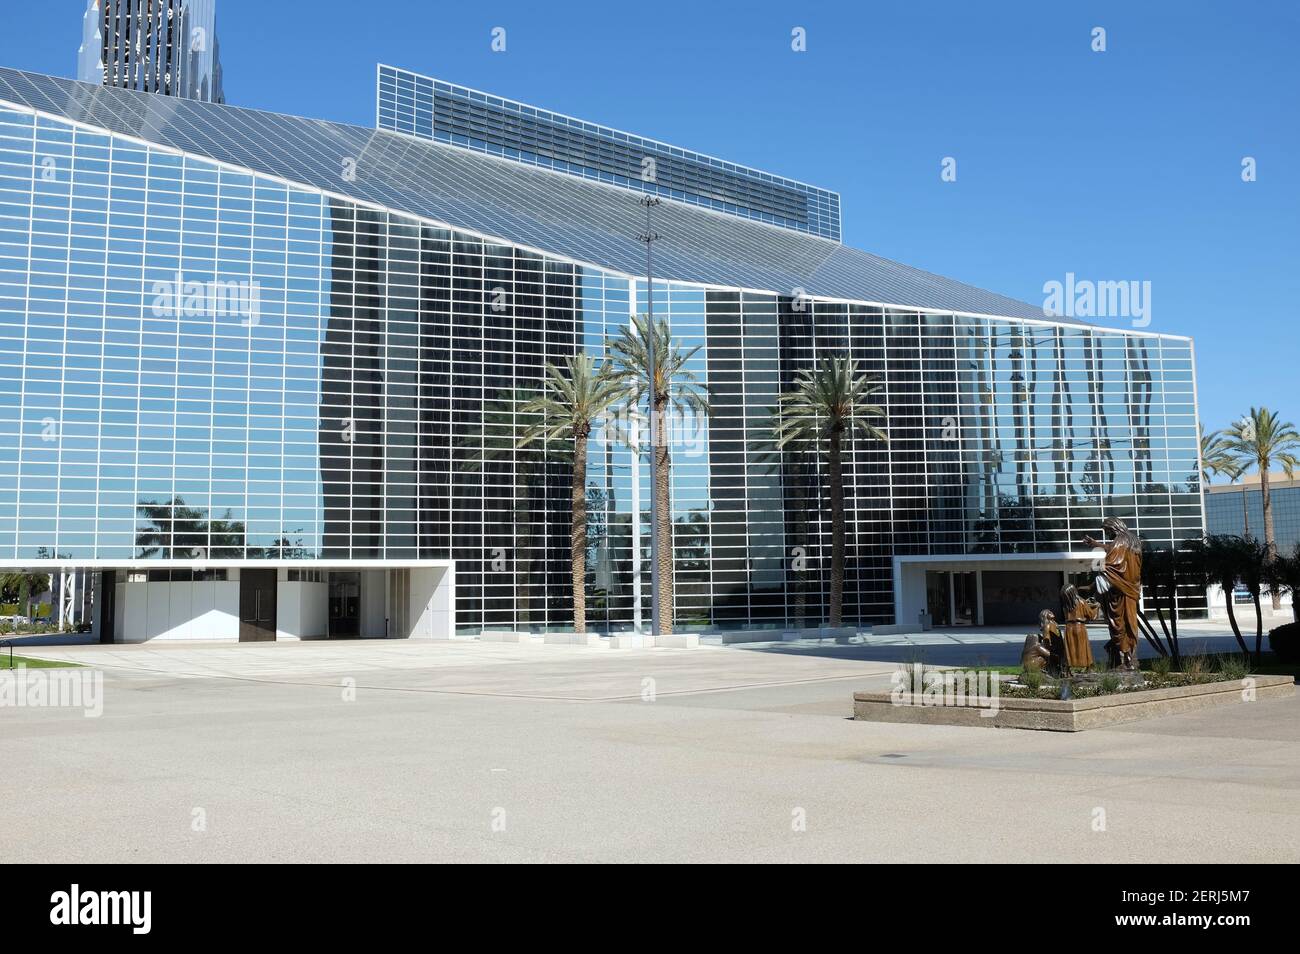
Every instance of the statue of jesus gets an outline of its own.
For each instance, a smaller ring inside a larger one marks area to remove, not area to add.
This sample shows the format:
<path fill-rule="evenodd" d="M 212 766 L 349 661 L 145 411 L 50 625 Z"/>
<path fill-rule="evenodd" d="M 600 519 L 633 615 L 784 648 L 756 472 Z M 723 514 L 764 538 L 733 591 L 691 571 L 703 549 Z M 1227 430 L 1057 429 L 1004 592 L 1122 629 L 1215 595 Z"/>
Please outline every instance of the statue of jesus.
<path fill-rule="evenodd" d="M 1136 669 L 1139 631 L 1137 620 L 1141 591 L 1142 544 L 1140 537 L 1117 517 L 1107 517 L 1102 526 L 1112 539 L 1105 544 L 1086 534 L 1082 541 L 1086 546 L 1105 550 L 1101 572 L 1097 574 L 1094 589 L 1102 604 L 1111 637 L 1106 646 L 1110 668 Z"/>

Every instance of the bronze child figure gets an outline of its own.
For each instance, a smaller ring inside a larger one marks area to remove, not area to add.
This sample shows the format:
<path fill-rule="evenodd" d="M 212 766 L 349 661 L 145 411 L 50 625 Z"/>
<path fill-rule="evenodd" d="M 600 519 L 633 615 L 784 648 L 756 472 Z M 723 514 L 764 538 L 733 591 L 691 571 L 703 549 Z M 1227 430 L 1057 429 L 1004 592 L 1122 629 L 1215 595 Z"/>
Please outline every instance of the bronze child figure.
<path fill-rule="evenodd" d="M 1043 610 L 1040 616 L 1040 632 L 1027 635 L 1022 651 L 1021 662 L 1023 672 L 1040 672 L 1046 669 L 1055 670 L 1057 666 L 1057 655 L 1053 650 L 1053 643 L 1059 640 L 1059 634 L 1055 617 L 1051 610 Z"/>

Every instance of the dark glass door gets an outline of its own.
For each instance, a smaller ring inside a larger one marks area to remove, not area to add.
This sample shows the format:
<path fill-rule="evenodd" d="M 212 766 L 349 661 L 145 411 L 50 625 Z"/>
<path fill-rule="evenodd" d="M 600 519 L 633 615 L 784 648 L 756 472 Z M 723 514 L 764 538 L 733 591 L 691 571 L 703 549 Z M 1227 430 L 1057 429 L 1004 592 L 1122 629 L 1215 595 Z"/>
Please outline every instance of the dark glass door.
<path fill-rule="evenodd" d="M 116 570 L 107 570 L 102 573 L 100 592 L 100 643 L 114 643 L 115 633 Z"/>
<path fill-rule="evenodd" d="M 356 572 L 331 572 L 329 578 L 329 607 L 328 634 L 330 638 L 355 638 L 359 636 L 360 600 L 360 574 Z"/>
<path fill-rule="evenodd" d="M 952 573 L 953 587 L 953 601 L 955 609 L 955 616 L 953 620 L 953 625 L 973 625 L 977 622 L 978 608 L 978 597 L 977 576 L 975 572 L 964 571 Z"/>
<path fill-rule="evenodd" d="M 240 570 L 240 641 L 274 641 L 276 637 L 276 617 L 277 573 L 276 569 L 251 569 L 245 568 Z"/>

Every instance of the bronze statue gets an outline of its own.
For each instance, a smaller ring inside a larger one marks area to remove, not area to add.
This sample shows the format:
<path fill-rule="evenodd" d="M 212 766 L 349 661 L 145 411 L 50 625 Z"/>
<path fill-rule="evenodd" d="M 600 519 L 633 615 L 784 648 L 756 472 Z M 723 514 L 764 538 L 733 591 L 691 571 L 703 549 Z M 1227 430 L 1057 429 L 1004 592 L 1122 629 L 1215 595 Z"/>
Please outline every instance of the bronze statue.
<path fill-rule="evenodd" d="M 1023 672 L 1040 672 L 1052 665 L 1054 658 L 1051 646 L 1051 641 L 1057 630 L 1054 614 L 1049 610 L 1043 610 L 1040 616 L 1040 632 L 1028 634 L 1022 649 L 1021 662 Z"/>
<path fill-rule="evenodd" d="M 1094 664 L 1087 631 L 1087 622 L 1101 618 L 1101 608 L 1095 601 L 1083 598 L 1074 585 L 1068 584 L 1061 589 L 1062 614 L 1064 618 L 1063 640 L 1066 665 L 1072 668 L 1086 669 Z"/>
<path fill-rule="evenodd" d="M 1103 549 L 1105 554 L 1101 571 L 1096 576 L 1094 590 L 1098 594 L 1110 633 L 1110 639 L 1106 644 L 1109 668 L 1136 669 L 1139 630 L 1137 620 L 1141 589 L 1142 544 L 1140 537 L 1117 518 L 1108 516 L 1103 523 L 1104 530 L 1112 537 L 1106 545 L 1087 535 L 1081 541 L 1089 547 Z"/>

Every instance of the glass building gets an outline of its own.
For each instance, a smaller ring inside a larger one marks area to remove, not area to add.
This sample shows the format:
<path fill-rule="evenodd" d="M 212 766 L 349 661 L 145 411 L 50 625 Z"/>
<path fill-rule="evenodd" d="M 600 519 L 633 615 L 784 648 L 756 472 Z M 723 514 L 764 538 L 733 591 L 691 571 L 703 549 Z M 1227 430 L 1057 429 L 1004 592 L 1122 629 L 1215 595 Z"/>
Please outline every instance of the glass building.
<path fill-rule="evenodd" d="M 849 447 L 846 621 L 877 628 L 1019 621 L 1056 602 L 1055 588 L 1094 558 L 1077 541 L 1110 514 L 1124 518 L 1157 547 L 1202 533 L 1193 351 L 1190 339 L 1045 319 L 1040 308 L 901 265 L 802 231 L 669 199 L 656 210 L 656 282 L 644 281 L 644 213 L 635 190 L 424 137 L 246 110 L 0 69 L 0 566 L 93 568 L 101 639 L 447 635 L 493 629 L 561 629 L 569 625 L 568 474 L 561 448 L 517 449 L 522 404 L 540 387 L 546 365 L 583 350 L 604 358 L 609 340 L 652 300 L 711 392 L 711 416 L 674 422 L 672 500 L 678 628 L 813 627 L 824 619 L 831 528 L 819 461 L 771 450 L 769 411 L 797 373 L 827 355 L 849 353 L 880 379 L 890 441 Z M 617 633 L 649 619 L 649 466 L 621 429 L 602 426 L 591 443 L 588 617 L 593 628 Z"/>
<path fill-rule="evenodd" d="M 837 193 L 646 138 L 382 64 L 378 68 L 377 127 L 448 143 L 573 175 L 623 186 L 839 241 L 841 237 L 840 198 Z"/>
<path fill-rule="evenodd" d="M 215 32 L 215 0 L 89 0 L 83 19 L 83 40 L 78 52 L 78 78 L 84 82 L 223 103 L 224 99 L 218 41 Z"/>
<path fill-rule="evenodd" d="M 1264 523 L 1262 494 L 1258 474 L 1246 476 L 1243 482 L 1208 486 L 1205 506 L 1207 529 L 1210 534 L 1224 535 L 1252 536 L 1264 540 Z M 1270 475 L 1270 499 L 1274 525 L 1275 542 L 1280 553 L 1290 553 L 1300 546 L 1300 479 L 1294 479 L 1279 471 Z"/>

